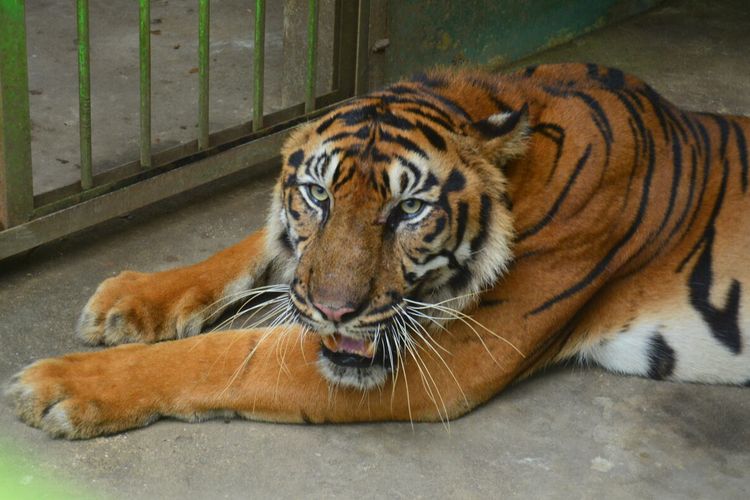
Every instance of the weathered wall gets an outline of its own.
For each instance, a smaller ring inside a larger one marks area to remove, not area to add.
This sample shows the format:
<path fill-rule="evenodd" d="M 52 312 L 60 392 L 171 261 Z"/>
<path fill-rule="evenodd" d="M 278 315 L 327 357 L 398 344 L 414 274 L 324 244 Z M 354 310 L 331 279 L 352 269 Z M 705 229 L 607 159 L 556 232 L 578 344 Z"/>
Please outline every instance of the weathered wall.
<path fill-rule="evenodd" d="M 386 11 L 389 43 L 382 58 L 384 83 L 437 64 L 481 63 L 497 68 L 522 57 L 567 41 L 578 35 L 645 10 L 658 4 L 659 0 L 400 0 L 389 0 Z"/>

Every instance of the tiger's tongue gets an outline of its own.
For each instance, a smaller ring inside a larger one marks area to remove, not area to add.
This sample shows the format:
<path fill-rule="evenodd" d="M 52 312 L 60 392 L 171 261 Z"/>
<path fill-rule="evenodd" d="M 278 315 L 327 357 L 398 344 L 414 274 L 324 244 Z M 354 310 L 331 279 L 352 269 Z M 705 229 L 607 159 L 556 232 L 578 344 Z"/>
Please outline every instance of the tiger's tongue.
<path fill-rule="evenodd" d="M 323 337 L 323 342 L 328 349 L 335 352 L 344 352 L 356 354 L 363 357 L 372 358 L 375 353 L 375 349 L 374 345 L 370 340 L 358 339 L 348 337 L 337 333 L 333 335 L 328 335 Z"/>

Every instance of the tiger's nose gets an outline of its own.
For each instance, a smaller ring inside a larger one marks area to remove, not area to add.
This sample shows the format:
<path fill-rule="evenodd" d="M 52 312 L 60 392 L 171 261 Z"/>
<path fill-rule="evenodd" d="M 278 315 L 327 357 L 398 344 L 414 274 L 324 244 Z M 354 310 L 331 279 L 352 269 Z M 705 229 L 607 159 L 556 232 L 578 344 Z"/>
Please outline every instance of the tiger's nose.
<path fill-rule="evenodd" d="M 347 314 L 355 312 L 355 309 L 342 304 L 343 305 L 328 305 L 316 302 L 312 303 L 328 320 L 336 322 L 340 322 L 343 316 Z"/>

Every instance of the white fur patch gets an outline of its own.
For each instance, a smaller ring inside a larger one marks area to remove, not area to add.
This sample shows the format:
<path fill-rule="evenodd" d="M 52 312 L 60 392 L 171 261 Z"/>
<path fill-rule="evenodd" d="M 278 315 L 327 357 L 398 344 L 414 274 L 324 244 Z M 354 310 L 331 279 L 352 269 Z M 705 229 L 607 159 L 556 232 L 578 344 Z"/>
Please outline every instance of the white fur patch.
<path fill-rule="evenodd" d="M 696 311 L 688 307 L 658 316 L 643 317 L 636 321 L 627 332 L 617 333 L 614 337 L 590 346 L 581 351 L 580 356 L 584 361 L 592 361 L 614 372 L 647 376 L 650 370 L 654 335 L 658 334 L 672 351 L 674 366 L 669 380 L 709 383 L 743 384 L 750 380 L 750 350 L 746 333 L 743 339 L 743 350 L 736 354 L 732 352 L 714 336 L 708 326 Z M 750 332 L 750 324 L 741 318 L 740 323 L 742 332 Z"/>

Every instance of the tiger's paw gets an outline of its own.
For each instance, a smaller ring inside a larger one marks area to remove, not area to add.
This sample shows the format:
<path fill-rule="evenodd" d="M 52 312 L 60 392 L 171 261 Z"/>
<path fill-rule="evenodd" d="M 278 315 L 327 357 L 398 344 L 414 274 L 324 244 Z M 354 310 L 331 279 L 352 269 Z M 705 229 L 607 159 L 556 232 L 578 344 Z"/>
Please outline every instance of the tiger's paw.
<path fill-rule="evenodd" d="M 92 352 L 42 360 L 29 365 L 14 376 L 5 392 L 20 419 L 27 424 L 40 429 L 52 436 L 70 439 L 82 439 L 116 432 L 126 429 L 146 425 L 159 416 L 128 402 L 128 398 L 118 392 L 121 381 L 102 374 L 110 372 L 97 364 Z"/>
<path fill-rule="evenodd" d="M 111 345 L 136 342 L 154 342 L 199 334 L 205 323 L 213 300 L 210 293 L 202 292 L 188 276 L 181 276 L 180 270 L 149 274 L 126 271 L 101 283 L 84 308 L 78 320 L 77 335 L 87 343 Z"/>

